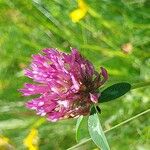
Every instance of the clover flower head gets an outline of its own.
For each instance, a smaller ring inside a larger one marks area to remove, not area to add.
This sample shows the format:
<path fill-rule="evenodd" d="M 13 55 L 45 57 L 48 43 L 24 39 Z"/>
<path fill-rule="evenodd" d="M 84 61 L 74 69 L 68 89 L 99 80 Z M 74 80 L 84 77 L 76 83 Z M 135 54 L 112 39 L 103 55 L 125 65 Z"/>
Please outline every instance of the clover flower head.
<path fill-rule="evenodd" d="M 25 70 L 25 75 L 30 78 L 35 82 L 34 84 L 26 83 L 23 89 L 20 90 L 24 96 L 39 95 L 41 96 L 33 99 L 26 104 L 27 107 L 36 111 L 38 115 L 46 116 L 49 121 L 55 121 L 68 118 L 73 118 L 77 117 L 81 115 L 88 115 L 90 111 L 90 108 L 93 103 L 97 103 L 100 96 L 98 89 L 108 78 L 107 71 L 101 67 L 100 72 L 95 71 L 94 66 L 87 60 L 82 56 L 80 54 L 77 50 L 73 48 L 70 54 L 58 51 L 57 49 L 50 48 L 43 50 L 44 55 L 38 54 L 32 56 L 33 60 L 29 68 Z"/>

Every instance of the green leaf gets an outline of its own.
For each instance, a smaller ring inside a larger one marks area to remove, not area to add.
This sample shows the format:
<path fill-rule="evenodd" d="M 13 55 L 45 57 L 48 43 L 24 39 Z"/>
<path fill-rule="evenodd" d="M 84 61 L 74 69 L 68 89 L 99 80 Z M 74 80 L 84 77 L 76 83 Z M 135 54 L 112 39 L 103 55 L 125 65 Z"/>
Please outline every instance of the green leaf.
<path fill-rule="evenodd" d="M 79 128 L 80 130 L 81 123 L 83 119 L 83 116 L 81 116 L 77 119 L 76 128 L 76 140 L 77 142 L 79 138 L 81 133 L 80 134 Z"/>
<path fill-rule="evenodd" d="M 80 116 L 77 120 L 76 129 L 76 140 L 78 143 L 81 139 L 90 137 L 88 131 L 87 121 L 87 117 Z"/>
<path fill-rule="evenodd" d="M 103 91 L 102 91 L 99 101 L 101 103 L 110 101 L 120 97 L 127 93 L 129 90 L 130 92 L 131 86 L 130 84 L 125 82 L 120 82 L 122 83 L 118 83 L 111 86 L 107 88 Z"/>
<path fill-rule="evenodd" d="M 92 106 L 91 115 L 89 117 L 88 121 L 88 125 L 89 133 L 94 143 L 100 148 L 102 149 L 100 150 L 110 150 L 108 143 L 102 128 L 101 125 L 98 115 L 96 112 L 95 108 L 93 107 Z"/>

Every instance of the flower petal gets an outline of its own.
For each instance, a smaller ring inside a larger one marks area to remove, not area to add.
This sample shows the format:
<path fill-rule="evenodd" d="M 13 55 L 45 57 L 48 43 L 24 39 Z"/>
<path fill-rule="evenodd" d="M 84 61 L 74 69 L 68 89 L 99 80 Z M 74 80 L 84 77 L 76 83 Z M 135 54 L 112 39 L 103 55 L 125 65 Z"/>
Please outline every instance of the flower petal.
<path fill-rule="evenodd" d="M 100 95 L 99 93 L 94 94 L 90 93 L 89 92 L 90 96 L 90 100 L 95 103 L 97 103 Z"/>

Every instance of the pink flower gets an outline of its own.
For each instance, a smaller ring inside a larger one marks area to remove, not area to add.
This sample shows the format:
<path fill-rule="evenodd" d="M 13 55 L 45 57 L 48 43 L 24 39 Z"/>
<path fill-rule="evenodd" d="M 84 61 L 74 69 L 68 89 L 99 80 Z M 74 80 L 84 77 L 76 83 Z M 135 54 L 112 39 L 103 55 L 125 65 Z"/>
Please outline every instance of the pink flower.
<path fill-rule="evenodd" d="M 32 56 L 33 60 L 30 66 L 30 68 L 25 70 L 25 75 L 33 80 L 37 84 L 32 84 L 26 83 L 23 89 L 20 90 L 24 96 L 36 95 L 40 95 L 39 97 L 35 98 L 28 102 L 27 102 L 26 106 L 31 109 L 36 110 L 37 114 L 42 116 L 46 116 L 48 120 L 52 121 L 56 121 L 61 119 L 72 118 L 77 117 L 81 115 L 89 115 L 90 107 L 93 103 L 97 103 L 100 95 L 98 89 L 108 78 L 107 71 L 101 67 L 100 73 L 96 72 L 93 66 L 90 62 L 80 55 L 80 54 L 76 49 L 72 49 L 71 54 L 67 54 L 62 52 L 60 52 L 55 49 L 43 49 L 44 55 L 38 54 Z"/>

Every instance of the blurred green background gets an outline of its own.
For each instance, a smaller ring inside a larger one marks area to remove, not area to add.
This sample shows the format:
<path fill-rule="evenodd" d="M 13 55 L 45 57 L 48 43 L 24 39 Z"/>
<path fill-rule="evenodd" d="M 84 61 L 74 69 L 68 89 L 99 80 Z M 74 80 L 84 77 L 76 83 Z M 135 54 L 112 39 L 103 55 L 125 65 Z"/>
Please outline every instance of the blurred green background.
<path fill-rule="evenodd" d="M 10 139 L 10 143 L 18 150 L 26 150 L 22 140 L 27 136 L 32 126 L 40 117 L 36 116 L 34 112 L 27 109 L 23 106 L 25 102 L 31 98 L 23 98 L 17 89 L 22 88 L 24 82 L 30 81 L 24 75 L 22 70 L 30 64 L 32 54 L 39 53 L 41 49 L 48 47 L 58 48 L 66 52 L 70 52 L 70 47 L 76 47 L 87 58 L 94 63 L 97 71 L 101 65 L 107 68 L 110 78 L 106 85 L 122 81 L 126 81 L 132 83 L 137 83 L 150 80 L 150 21 L 150 3 L 146 0 L 84 0 L 89 7 L 88 11 L 82 19 L 78 23 L 71 22 L 70 13 L 78 8 L 78 3 L 74 0 L 0 0 L 0 134 Z M 107 129 L 149 108 L 150 106 L 150 87 L 147 87 L 134 90 L 124 96 L 119 100 L 106 103 L 100 105 L 102 112 L 101 117 L 103 128 Z M 150 146 L 150 126 L 149 114 L 145 114 L 129 123 L 107 133 L 106 135 L 112 150 L 149 150 Z M 64 150 L 76 144 L 75 137 L 75 129 L 76 119 L 71 119 L 54 123 L 48 122 L 44 123 L 38 128 L 39 134 L 39 150 Z M 77 150 L 93 150 L 97 147 L 90 141 Z"/>

